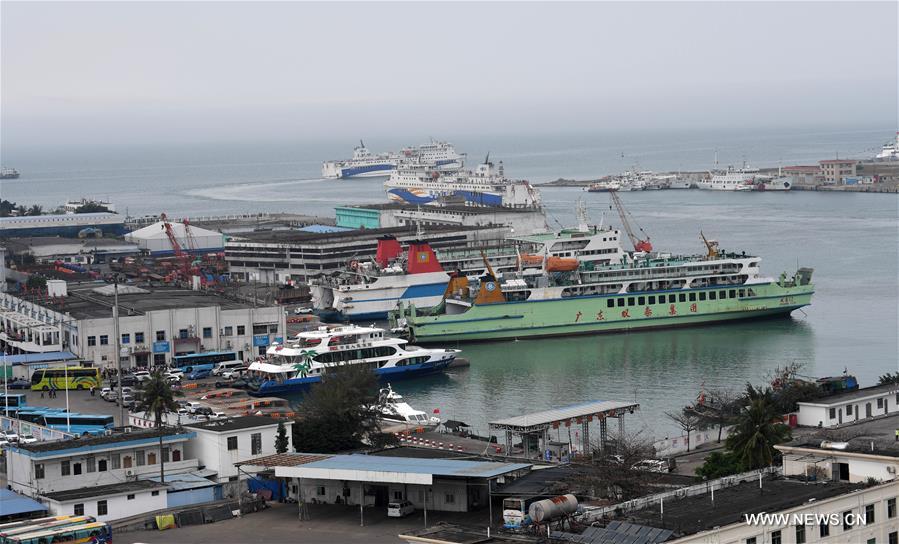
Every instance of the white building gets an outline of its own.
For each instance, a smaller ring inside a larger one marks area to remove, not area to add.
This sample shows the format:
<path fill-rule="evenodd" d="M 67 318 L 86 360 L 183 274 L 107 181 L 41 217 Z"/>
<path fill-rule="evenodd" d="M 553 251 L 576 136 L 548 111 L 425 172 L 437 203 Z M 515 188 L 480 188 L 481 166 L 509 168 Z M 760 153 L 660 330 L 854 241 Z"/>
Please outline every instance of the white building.
<path fill-rule="evenodd" d="M 875 417 L 883 416 L 892 412 L 899 412 L 899 384 L 890 384 L 863 388 L 849 392 L 810 401 L 797 403 L 799 407 L 797 420 L 799 425 L 815 427 L 833 427 Z"/>
<path fill-rule="evenodd" d="M 239 471 L 235 463 L 254 457 L 275 454 L 275 442 L 279 420 L 264 416 L 244 416 L 232 418 L 217 419 L 205 422 L 185 424 L 185 428 L 196 435 L 187 445 L 187 455 L 192 458 L 197 458 L 206 470 L 216 472 L 215 482 L 234 482 L 248 478 L 247 471 Z M 292 442 L 292 420 L 283 420 L 288 441 L 288 451 L 293 451 Z"/>
<path fill-rule="evenodd" d="M 93 516 L 99 521 L 112 521 L 142 514 L 147 514 L 167 508 L 167 485 L 145 479 L 71 490 L 46 493 L 40 498 L 48 507 L 52 515 L 79 515 Z"/>
<path fill-rule="evenodd" d="M 119 285 L 120 340 L 124 355 L 123 366 L 144 366 L 170 363 L 174 355 L 215 351 L 235 351 L 240 359 L 248 360 L 262 354 L 273 341 L 282 341 L 286 330 L 286 317 L 282 308 L 276 306 L 258 307 L 217 294 L 173 288 L 145 288 L 128 285 Z M 81 284 L 70 283 L 57 295 L 31 302 L 8 293 L 0 293 L 0 349 L 8 346 L 10 353 L 29 353 L 68 350 L 100 367 L 115 365 L 114 321 L 112 317 L 113 285 Z"/>
<path fill-rule="evenodd" d="M 194 226 L 186 227 L 184 223 L 178 222 L 170 222 L 172 231 L 182 250 L 192 252 L 215 252 L 222 251 L 224 247 L 224 237 L 222 233 Z M 125 240 L 136 244 L 142 249 L 148 251 L 154 255 L 174 254 L 174 250 L 163 223 L 160 221 L 124 235 Z"/>

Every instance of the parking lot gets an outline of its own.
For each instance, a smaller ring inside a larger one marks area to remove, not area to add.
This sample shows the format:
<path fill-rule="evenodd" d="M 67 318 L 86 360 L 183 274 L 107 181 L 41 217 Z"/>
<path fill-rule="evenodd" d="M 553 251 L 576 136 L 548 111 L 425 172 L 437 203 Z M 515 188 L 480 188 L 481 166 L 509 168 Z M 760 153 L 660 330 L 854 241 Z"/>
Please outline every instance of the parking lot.
<path fill-rule="evenodd" d="M 273 503 L 270 509 L 243 517 L 204 525 L 193 526 L 165 531 L 147 531 L 115 535 L 116 542 L 134 543 L 169 543 L 186 544 L 214 542 L 218 544 L 261 542 L 274 544 L 302 542 L 311 543 L 348 543 L 373 544 L 402 542 L 397 535 L 405 531 L 425 527 L 424 513 L 420 510 L 404 518 L 387 518 L 385 508 L 366 508 L 364 514 L 364 530 L 360 525 L 359 507 L 340 505 L 309 505 L 310 520 L 301 522 L 298 518 L 298 505 Z M 470 526 L 484 525 L 485 537 L 488 513 L 484 511 L 471 513 L 428 512 L 428 526 L 438 522 L 458 523 Z"/>

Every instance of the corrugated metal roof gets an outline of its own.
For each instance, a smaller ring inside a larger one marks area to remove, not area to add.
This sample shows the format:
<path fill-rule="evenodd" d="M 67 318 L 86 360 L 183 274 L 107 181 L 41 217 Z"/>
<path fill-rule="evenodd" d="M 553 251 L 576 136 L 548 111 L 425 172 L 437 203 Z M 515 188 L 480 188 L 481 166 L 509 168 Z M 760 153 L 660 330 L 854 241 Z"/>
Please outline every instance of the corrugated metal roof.
<path fill-rule="evenodd" d="M 297 229 L 304 232 L 317 233 L 329 233 L 344 232 L 354 230 L 354 229 L 346 227 L 342 227 L 327 225 L 314 224 Z"/>
<path fill-rule="evenodd" d="M 5 488 L 0 488 L 0 516 L 4 517 L 33 512 L 46 511 L 47 507 L 32 499 L 21 495 Z"/>
<path fill-rule="evenodd" d="M 530 428 L 544 426 L 557 422 L 611 412 L 619 412 L 623 410 L 631 411 L 639 408 L 639 404 L 634 403 L 611 401 L 591 401 L 584 403 L 576 404 L 494 421 L 488 424 L 492 427 L 505 427 Z"/>
<path fill-rule="evenodd" d="M 77 359 L 76 355 L 69 351 L 60 351 L 58 352 L 34 353 L 27 354 L 9 355 L 5 355 L 5 363 L 9 365 L 14 365 L 34 363 L 49 362 Z"/>
<path fill-rule="evenodd" d="M 386 472 L 420 474 L 451 477 L 490 478 L 511 472 L 529 468 L 531 464 L 517 463 L 507 463 L 450 459 L 436 459 L 389 457 L 362 455 L 336 455 L 325 459 L 305 464 L 303 468 L 316 469 L 347 470 L 377 472 Z"/>
<path fill-rule="evenodd" d="M 290 467 L 302 465 L 328 458 L 331 455 L 323 454 L 285 453 L 280 453 L 246 460 L 234 464 L 238 466 L 247 465 L 269 467 Z"/>

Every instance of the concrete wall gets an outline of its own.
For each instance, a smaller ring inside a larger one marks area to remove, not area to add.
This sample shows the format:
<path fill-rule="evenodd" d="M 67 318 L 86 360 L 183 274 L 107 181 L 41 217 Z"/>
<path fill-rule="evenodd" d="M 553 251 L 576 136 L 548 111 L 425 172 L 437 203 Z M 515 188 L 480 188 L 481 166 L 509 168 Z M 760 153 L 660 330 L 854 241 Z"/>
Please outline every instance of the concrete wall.
<path fill-rule="evenodd" d="M 167 495 L 167 508 L 173 508 L 208 502 L 216 500 L 215 493 L 215 487 L 207 487 L 205 488 L 184 490 L 182 491 L 169 491 Z"/>
<path fill-rule="evenodd" d="M 849 467 L 849 482 L 854 483 L 866 482 L 870 477 L 880 481 L 888 481 L 894 479 L 899 471 L 899 458 L 886 458 L 882 456 L 866 456 L 862 454 L 854 454 L 842 453 L 837 450 L 814 450 L 813 454 L 804 448 L 803 451 L 784 456 L 784 474 L 798 476 L 808 475 L 817 467 L 824 470 L 824 477 L 831 480 L 839 480 L 839 463 L 846 463 Z M 794 459 L 794 455 L 799 457 L 799 460 Z M 822 457 L 827 459 L 821 461 Z"/>
<path fill-rule="evenodd" d="M 248 478 L 245 473 L 239 473 L 234 463 L 247 460 L 253 457 L 276 454 L 274 446 L 277 433 L 277 422 L 273 420 L 273 425 L 268 427 L 241 430 L 230 432 L 215 432 L 191 427 L 198 435 L 187 444 L 186 454 L 191 458 L 196 458 L 207 469 L 216 471 L 218 475 L 216 482 L 227 482 L 230 478 L 240 476 L 241 480 Z M 251 435 L 261 433 L 261 453 L 254 454 L 251 449 Z M 288 440 L 288 451 L 292 451 L 292 421 L 285 421 Z M 237 436 L 237 450 L 227 450 L 227 438 Z"/>
<path fill-rule="evenodd" d="M 465 481 L 449 480 L 436 480 L 432 486 L 412 484 L 383 484 L 388 490 L 388 501 L 408 500 L 419 510 L 423 509 L 427 490 L 428 510 L 464 512 L 468 510 L 468 485 Z M 316 502 L 330 504 L 337 504 L 336 500 L 339 496 L 343 504 L 359 505 L 362 489 L 359 482 L 348 482 L 320 479 L 302 479 L 303 498 L 307 503 Z M 365 506 L 374 506 L 375 497 L 370 494 L 365 496 Z M 481 485 L 482 490 L 480 504 L 486 504 L 486 485 Z M 381 485 L 376 483 L 364 483 L 364 489 L 370 493 L 371 487 Z M 295 482 L 288 486 L 289 492 L 294 498 L 298 498 L 293 492 Z M 348 495 L 343 494 L 346 487 L 349 491 Z"/>
<path fill-rule="evenodd" d="M 823 405 L 812 403 L 799 403 L 799 408 L 797 420 L 799 425 L 816 427 L 818 426 L 829 427 L 892 413 L 899 411 L 899 385 L 896 389 L 872 395 L 868 398 L 851 399 L 844 402 L 831 405 Z M 882 406 L 878 408 L 878 401 L 882 402 Z M 867 416 L 869 408 L 871 415 Z M 834 411 L 831 416 L 831 407 Z"/>
<path fill-rule="evenodd" d="M 48 506 L 52 515 L 74 515 L 74 504 L 84 504 L 84 515 L 93 516 L 100 521 L 110 521 L 129 517 L 144 513 L 167 508 L 167 492 L 166 488 L 160 488 L 157 495 L 153 497 L 151 489 L 134 493 L 134 499 L 129 500 L 125 494 L 116 496 L 94 497 L 62 503 L 55 501 L 44 499 L 44 503 Z M 97 503 L 101 500 L 107 500 L 107 515 L 97 515 Z"/>

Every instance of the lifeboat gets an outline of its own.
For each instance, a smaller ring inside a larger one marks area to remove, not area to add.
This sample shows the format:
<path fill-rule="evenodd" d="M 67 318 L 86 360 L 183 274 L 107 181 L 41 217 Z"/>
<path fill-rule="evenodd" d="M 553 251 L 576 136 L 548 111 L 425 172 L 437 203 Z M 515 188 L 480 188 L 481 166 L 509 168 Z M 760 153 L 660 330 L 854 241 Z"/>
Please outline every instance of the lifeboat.
<path fill-rule="evenodd" d="M 525 265 L 537 266 L 542 265 L 543 261 L 543 257 L 540 255 L 526 253 L 522 253 L 519 258 L 522 264 Z"/>
<path fill-rule="evenodd" d="M 551 256 L 547 258 L 546 267 L 547 272 L 567 272 L 576 270 L 579 265 L 579 261 L 574 258 L 564 258 Z"/>

